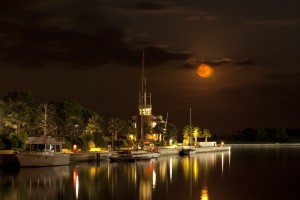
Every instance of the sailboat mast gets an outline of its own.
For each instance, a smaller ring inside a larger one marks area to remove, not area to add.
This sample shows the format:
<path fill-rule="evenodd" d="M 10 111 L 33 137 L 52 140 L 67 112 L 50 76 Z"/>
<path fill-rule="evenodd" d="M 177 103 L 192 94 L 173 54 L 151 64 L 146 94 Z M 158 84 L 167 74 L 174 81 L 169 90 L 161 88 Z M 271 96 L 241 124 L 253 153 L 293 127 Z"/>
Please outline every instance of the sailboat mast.
<path fill-rule="evenodd" d="M 141 105 L 145 105 L 143 107 L 145 107 L 146 103 L 146 95 L 144 90 L 145 90 L 144 86 L 145 87 L 144 83 L 145 85 L 144 69 L 144 52 L 143 50 L 142 63 L 142 72 L 141 93 Z M 141 140 L 141 144 L 143 147 L 144 133 L 144 128 L 143 115 L 140 115 L 140 120 L 141 124 L 140 125 L 141 129 L 140 132 L 141 130 L 141 134 L 140 138 Z M 143 109 L 145 108 L 141 108 Z"/>
<path fill-rule="evenodd" d="M 141 103 L 143 104 L 147 103 L 145 101 L 145 90 L 144 92 L 145 88 L 143 87 L 145 87 L 144 83 L 145 84 L 144 67 L 144 52 L 143 50 L 142 63 L 142 72 L 141 83 L 141 87 L 142 101 Z"/>
<path fill-rule="evenodd" d="M 191 112 L 191 107 L 190 109 L 190 140 L 189 142 L 191 145 L 192 141 L 191 143 L 192 139 L 192 125 Z"/>
<path fill-rule="evenodd" d="M 48 135 L 47 134 L 47 116 L 48 118 L 47 113 L 47 105 L 44 105 L 44 112 L 45 110 L 44 117 L 44 136 Z"/>

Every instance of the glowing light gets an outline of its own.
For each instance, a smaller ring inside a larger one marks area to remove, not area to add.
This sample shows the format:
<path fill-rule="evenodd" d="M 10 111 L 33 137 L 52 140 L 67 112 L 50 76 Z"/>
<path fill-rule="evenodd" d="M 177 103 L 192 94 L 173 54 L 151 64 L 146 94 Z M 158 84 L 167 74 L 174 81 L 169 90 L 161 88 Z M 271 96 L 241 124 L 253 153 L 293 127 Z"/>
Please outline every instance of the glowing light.
<path fill-rule="evenodd" d="M 78 174 L 76 168 L 74 168 L 73 171 L 73 187 L 74 185 L 76 199 L 78 199 L 79 187 L 79 179 Z"/>
<path fill-rule="evenodd" d="M 204 200 L 208 200 L 209 199 L 208 190 L 205 186 L 201 191 L 201 198 L 199 199 Z"/>
<path fill-rule="evenodd" d="M 213 69 L 209 66 L 206 64 L 201 64 L 197 69 L 197 74 L 201 77 L 206 78 L 210 77 L 213 73 Z"/>
<path fill-rule="evenodd" d="M 197 172 L 199 172 L 199 168 L 198 163 L 196 157 L 195 157 L 193 161 L 193 170 L 194 180 L 197 184 L 198 180 L 199 173 Z"/>
<path fill-rule="evenodd" d="M 90 170 L 90 177 L 94 178 L 96 174 L 96 167 L 91 167 Z"/>
<path fill-rule="evenodd" d="M 152 181 L 152 186 L 154 190 L 156 186 L 156 173 L 154 169 L 152 173 L 153 180 Z"/>
<path fill-rule="evenodd" d="M 130 134 L 129 137 L 130 140 L 133 140 L 134 137 L 133 134 Z"/>
<path fill-rule="evenodd" d="M 172 158 L 170 158 L 170 167 L 169 165 L 170 171 L 170 183 L 172 183 Z"/>
<path fill-rule="evenodd" d="M 73 146 L 73 152 L 76 153 L 77 151 L 77 145 L 75 143 Z"/>
<path fill-rule="evenodd" d="M 223 178 L 224 165 L 224 154 L 223 151 L 221 155 L 223 156 L 221 156 L 222 170 L 222 176 Z"/>

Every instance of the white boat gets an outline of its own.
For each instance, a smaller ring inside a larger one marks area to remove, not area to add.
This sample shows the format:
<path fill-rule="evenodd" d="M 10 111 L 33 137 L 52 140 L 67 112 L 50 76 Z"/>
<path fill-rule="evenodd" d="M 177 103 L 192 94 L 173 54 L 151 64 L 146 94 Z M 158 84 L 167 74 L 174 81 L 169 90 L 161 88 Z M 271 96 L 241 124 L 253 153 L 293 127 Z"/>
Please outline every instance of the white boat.
<path fill-rule="evenodd" d="M 134 159 L 131 155 L 116 155 L 112 154 L 114 155 L 109 156 L 110 161 L 115 162 L 133 162 L 135 161 L 135 157 Z"/>
<path fill-rule="evenodd" d="M 179 153 L 181 155 L 194 155 L 196 152 L 196 150 L 191 148 L 184 148 L 180 150 Z"/>
<path fill-rule="evenodd" d="M 118 151 L 116 152 L 115 152 L 110 156 L 109 157 L 110 160 L 114 162 L 132 162 L 136 161 L 136 158 L 132 156 L 133 155 L 129 152 L 131 151 Z M 141 156 L 140 158 L 142 158 Z"/>
<path fill-rule="evenodd" d="M 149 159 L 154 158 L 155 154 L 149 153 L 146 151 L 118 151 L 120 152 L 115 152 L 109 157 L 111 161 L 120 161 L 124 162 L 125 161 L 130 162 L 134 161 L 147 160 L 151 160 Z"/>
<path fill-rule="evenodd" d="M 25 151 L 21 152 L 20 154 L 16 154 L 20 167 L 38 167 L 51 166 L 68 165 L 70 162 L 70 154 L 62 153 L 62 147 L 63 141 L 59 141 L 52 137 L 46 135 L 57 128 L 47 131 L 47 107 L 48 106 L 44 105 L 45 112 L 43 118 L 44 116 L 42 127 L 44 132 L 43 136 L 35 137 L 29 137 L 26 142 L 27 146 Z"/>
<path fill-rule="evenodd" d="M 150 159 L 154 158 L 158 158 L 159 157 L 161 153 L 157 151 L 151 151 L 140 150 L 136 151 L 130 151 L 130 153 L 133 157 L 137 157 L 146 156 L 150 158 Z"/>
<path fill-rule="evenodd" d="M 27 141 L 27 148 L 24 152 L 17 154 L 16 155 L 20 166 L 23 167 L 34 167 L 51 166 L 68 165 L 70 162 L 70 154 L 62 153 L 62 146 L 63 142 L 62 141 L 58 141 L 50 136 L 43 136 L 39 137 L 29 137 Z"/>

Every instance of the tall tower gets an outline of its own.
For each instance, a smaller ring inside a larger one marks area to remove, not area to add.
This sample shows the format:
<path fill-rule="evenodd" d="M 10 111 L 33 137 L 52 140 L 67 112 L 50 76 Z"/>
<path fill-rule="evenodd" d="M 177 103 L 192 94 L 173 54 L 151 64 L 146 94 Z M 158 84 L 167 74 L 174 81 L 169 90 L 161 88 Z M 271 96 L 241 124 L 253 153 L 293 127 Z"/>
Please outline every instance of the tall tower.
<path fill-rule="evenodd" d="M 141 88 L 139 94 L 139 103 L 138 107 L 139 113 L 137 117 L 138 138 L 142 144 L 142 146 L 145 139 L 144 132 L 144 124 L 145 122 L 150 124 L 152 120 L 152 110 L 151 97 L 151 93 L 147 94 L 146 83 L 146 78 L 144 72 L 144 53 L 143 51 L 142 64 L 141 84 Z"/>

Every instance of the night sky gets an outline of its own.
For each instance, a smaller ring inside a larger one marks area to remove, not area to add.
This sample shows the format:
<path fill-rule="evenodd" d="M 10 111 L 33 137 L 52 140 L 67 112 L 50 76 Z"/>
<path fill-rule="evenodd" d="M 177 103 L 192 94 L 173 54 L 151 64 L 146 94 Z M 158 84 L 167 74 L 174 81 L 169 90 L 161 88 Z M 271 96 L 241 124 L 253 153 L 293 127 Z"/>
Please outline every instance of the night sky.
<path fill-rule="evenodd" d="M 212 1 L 200 0 L 160 0 L 156 1 L 140 0 L 14 0 L 6 1 L 2 0 L 0 4 L 0 97 L 12 90 L 19 89 L 31 90 L 38 103 L 59 99 L 72 99 L 97 112 L 107 120 L 114 116 L 127 120 L 136 114 L 143 50 L 145 54 L 145 71 L 147 79 L 147 91 L 152 93 L 153 115 L 169 115 L 168 121 L 177 125 L 179 130 L 189 123 L 189 108 L 192 108 L 192 125 L 210 129 L 213 134 L 230 134 L 244 128 L 299 128 L 300 98 L 300 71 L 299 67 L 300 39 L 300 2 L 295 0 L 244 0 L 216 0 Z M 214 70 L 214 74 L 207 78 L 201 78 L 196 72 L 196 68 L 202 63 L 209 64 Z"/>

